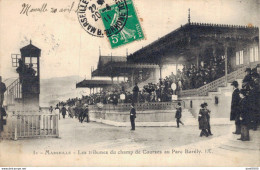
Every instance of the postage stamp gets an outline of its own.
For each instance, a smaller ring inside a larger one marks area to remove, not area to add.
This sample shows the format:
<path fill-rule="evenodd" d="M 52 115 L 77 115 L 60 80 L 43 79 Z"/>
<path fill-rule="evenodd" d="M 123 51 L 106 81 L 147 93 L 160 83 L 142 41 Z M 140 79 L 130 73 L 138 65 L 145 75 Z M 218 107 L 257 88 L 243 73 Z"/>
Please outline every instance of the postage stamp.
<path fill-rule="evenodd" d="M 99 10 L 105 28 L 104 32 L 108 38 L 111 46 L 113 48 L 115 48 L 134 41 L 144 39 L 144 35 L 139 21 L 132 0 L 115 0 L 115 4 L 110 6 L 110 8 L 104 8 Z"/>
<path fill-rule="evenodd" d="M 100 12 L 99 14 L 99 9 L 110 9 L 110 6 L 107 4 L 114 4 L 113 0 L 80 0 L 78 5 L 77 14 L 79 22 L 83 29 L 89 34 L 95 37 L 100 37 L 100 38 L 104 37 L 104 27 L 102 22 Z"/>

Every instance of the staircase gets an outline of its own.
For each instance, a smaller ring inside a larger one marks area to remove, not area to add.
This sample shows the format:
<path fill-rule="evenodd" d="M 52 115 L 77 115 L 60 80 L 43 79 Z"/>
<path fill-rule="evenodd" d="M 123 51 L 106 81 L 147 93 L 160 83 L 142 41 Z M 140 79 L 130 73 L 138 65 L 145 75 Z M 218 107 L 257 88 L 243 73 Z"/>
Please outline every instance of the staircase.
<path fill-rule="evenodd" d="M 13 115 L 18 111 L 16 110 L 21 110 L 22 106 L 22 91 L 21 84 L 19 80 L 19 78 L 18 78 L 12 82 L 6 89 L 6 91 L 4 95 L 4 108 L 5 108 L 8 115 L 6 119 L 7 120 L 3 130 L 1 133 L 1 139 L 9 139 L 13 138 L 14 134 L 13 128 L 14 126 L 13 122 L 15 121 L 15 117 Z"/>
<path fill-rule="evenodd" d="M 8 86 L 6 91 L 4 95 L 5 95 L 5 106 L 7 106 L 7 107 L 16 105 L 17 103 L 21 103 L 22 101 L 22 88 L 19 78 L 18 78 L 14 81 Z"/>
<path fill-rule="evenodd" d="M 227 86 L 226 81 L 226 77 L 224 76 L 207 84 L 197 89 L 184 90 L 180 92 L 180 96 L 182 97 L 195 96 L 207 96 L 208 94 L 208 92 L 212 92 L 217 91 L 219 87 L 225 87 Z M 234 81 L 235 80 L 244 78 L 245 74 L 245 69 L 249 67 L 253 68 L 254 66 L 255 68 L 256 64 L 250 66 L 249 65 L 245 66 L 244 66 L 240 68 L 235 71 L 234 71 L 227 75 L 227 82 L 230 83 Z"/>

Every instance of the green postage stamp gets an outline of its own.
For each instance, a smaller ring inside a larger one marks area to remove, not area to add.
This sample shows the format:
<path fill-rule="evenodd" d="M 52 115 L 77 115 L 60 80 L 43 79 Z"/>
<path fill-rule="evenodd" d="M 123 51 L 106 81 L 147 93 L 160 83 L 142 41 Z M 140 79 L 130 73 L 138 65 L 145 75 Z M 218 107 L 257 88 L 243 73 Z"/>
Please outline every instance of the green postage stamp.
<path fill-rule="evenodd" d="M 99 10 L 100 13 L 105 27 L 105 33 L 107 36 L 110 42 L 112 48 L 115 48 L 125 44 L 130 43 L 134 41 L 144 39 L 144 35 L 139 21 L 132 0 L 114 0 L 115 4 Z"/>

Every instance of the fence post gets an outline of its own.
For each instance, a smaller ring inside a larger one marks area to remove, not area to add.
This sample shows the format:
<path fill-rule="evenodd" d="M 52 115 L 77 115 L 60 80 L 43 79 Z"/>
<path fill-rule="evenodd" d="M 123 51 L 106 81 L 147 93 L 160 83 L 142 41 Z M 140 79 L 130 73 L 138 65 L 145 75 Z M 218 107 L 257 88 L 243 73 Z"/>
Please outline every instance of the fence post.
<path fill-rule="evenodd" d="M 15 127 L 14 140 L 17 141 L 17 123 Z"/>
<path fill-rule="evenodd" d="M 56 130 L 57 136 L 58 139 L 59 135 L 59 124 L 58 126 L 59 122 L 57 117 L 56 122 L 58 123 L 56 124 L 57 132 Z"/>

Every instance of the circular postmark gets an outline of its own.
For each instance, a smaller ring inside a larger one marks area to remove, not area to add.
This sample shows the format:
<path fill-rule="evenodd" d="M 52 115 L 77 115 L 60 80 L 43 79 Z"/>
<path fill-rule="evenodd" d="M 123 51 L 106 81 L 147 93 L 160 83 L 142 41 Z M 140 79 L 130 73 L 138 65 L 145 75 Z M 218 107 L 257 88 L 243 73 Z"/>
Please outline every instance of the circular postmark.
<path fill-rule="evenodd" d="M 126 0 L 113 0 L 114 2 L 110 5 L 103 0 L 80 0 L 78 7 L 77 14 L 79 22 L 84 30 L 89 34 L 96 37 L 104 37 L 105 34 L 108 38 L 109 37 L 120 32 L 124 27 L 126 23 L 128 16 L 128 11 L 127 4 Z"/>

